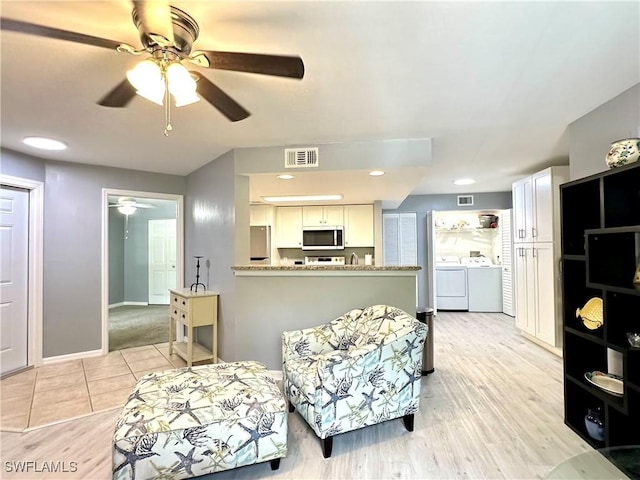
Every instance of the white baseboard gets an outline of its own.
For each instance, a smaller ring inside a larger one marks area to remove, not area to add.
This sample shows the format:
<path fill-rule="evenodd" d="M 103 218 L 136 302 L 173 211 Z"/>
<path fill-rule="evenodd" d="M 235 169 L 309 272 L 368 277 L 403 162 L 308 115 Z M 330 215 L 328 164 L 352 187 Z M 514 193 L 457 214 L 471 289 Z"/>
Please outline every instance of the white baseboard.
<path fill-rule="evenodd" d="M 521 330 L 521 335 L 533 343 L 547 350 L 552 353 L 561 358 L 563 357 L 563 352 L 562 348 L 555 347 L 547 344 L 531 335 Z"/>
<path fill-rule="evenodd" d="M 111 304 L 107 307 L 110 309 L 122 306 L 149 306 L 148 302 L 136 302 L 127 301 L 123 302 L 119 302 L 114 304 Z"/>
<path fill-rule="evenodd" d="M 62 355 L 51 357 L 43 358 L 42 364 L 45 365 L 86 358 L 97 357 L 102 356 L 102 350 L 98 348 L 98 350 L 79 352 L 71 354 Z"/>

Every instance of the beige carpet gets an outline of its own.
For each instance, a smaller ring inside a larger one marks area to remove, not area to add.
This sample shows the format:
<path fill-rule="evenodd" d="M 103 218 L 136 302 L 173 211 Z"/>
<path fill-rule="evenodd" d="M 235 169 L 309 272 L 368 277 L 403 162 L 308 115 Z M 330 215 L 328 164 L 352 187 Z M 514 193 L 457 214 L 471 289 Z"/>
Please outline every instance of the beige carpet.
<path fill-rule="evenodd" d="M 169 338 L 169 307 L 163 305 L 155 306 L 121 306 L 109 310 L 109 352 L 139 346 L 168 342 Z"/>

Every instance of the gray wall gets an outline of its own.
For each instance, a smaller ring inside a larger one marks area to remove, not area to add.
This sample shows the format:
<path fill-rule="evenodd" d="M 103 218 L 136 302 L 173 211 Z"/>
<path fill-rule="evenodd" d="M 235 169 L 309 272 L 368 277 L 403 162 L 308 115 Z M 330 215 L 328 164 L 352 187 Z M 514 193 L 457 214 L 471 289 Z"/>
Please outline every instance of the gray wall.
<path fill-rule="evenodd" d="M 420 166 L 427 166 L 432 163 L 431 150 L 431 139 L 402 139 L 396 140 L 315 144 L 305 144 L 300 147 L 318 147 L 319 167 L 313 171 L 364 169 L 372 167 L 381 168 Z M 284 167 L 284 149 L 292 147 L 279 146 L 277 147 L 263 147 L 241 148 L 235 149 L 237 170 L 237 174 L 265 173 L 282 171 Z"/>
<path fill-rule="evenodd" d="M 339 272 L 333 276 L 305 276 L 301 275 L 281 276 L 236 276 L 236 295 L 243 300 L 238 302 L 235 321 L 238 334 L 235 357 L 223 358 L 228 361 L 251 359 L 265 363 L 269 369 L 280 370 L 282 366 L 281 355 L 281 336 L 283 331 L 303 329 L 323 324 L 355 308 L 379 304 L 393 305 L 415 316 L 415 276 L 387 276 L 382 272 L 353 276 Z"/>
<path fill-rule="evenodd" d="M 185 194 L 185 177 L 38 159 L 2 149 L 2 171 L 7 174 L 44 181 L 44 244 L 43 327 L 43 357 L 49 357 L 101 349 L 101 298 L 102 188 L 107 188 L 178 194 Z"/>
<path fill-rule="evenodd" d="M 234 279 L 231 267 L 235 264 L 236 252 L 235 244 L 236 220 L 236 180 L 233 152 L 229 152 L 187 176 L 185 208 L 185 286 L 189 287 L 195 281 L 196 269 L 195 255 L 204 256 L 201 260 L 200 280 L 207 288 L 220 294 L 218 316 L 218 354 L 222 359 L 235 358 L 235 335 L 234 312 L 235 298 Z M 248 237 L 249 222 L 248 179 L 246 183 L 246 236 Z M 206 339 L 211 337 L 210 327 L 201 327 L 202 332 L 199 336 L 203 344 L 207 345 Z"/>
<path fill-rule="evenodd" d="M 610 100 L 569 125 L 570 151 L 570 176 L 571 180 L 585 177 L 608 169 L 605 158 L 612 142 L 620 139 L 632 137 L 640 137 L 640 83 L 636 85 Z"/>
<path fill-rule="evenodd" d="M 457 207 L 457 194 L 421 195 L 411 195 L 395 210 L 383 210 L 383 213 L 417 212 L 417 229 L 418 263 L 422 268 L 418 273 L 419 288 L 418 293 L 418 305 L 427 307 L 428 291 L 428 280 L 427 247 L 428 247 L 426 213 L 430 211 L 475 210 L 489 209 L 496 210 L 512 208 L 512 193 L 508 192 L 474 193 L 474 205 L 467 207 Z"/>
<path fill-rule="evenodd" d="M 45 182 L 45 161 L 39 158 L 30 156 L 4 148 L 0 148 L 0 171 L 2 174 L 29 179 L 42 182 Z"/>
<path fill-rule="evenodd" d="M 125 233 L 124 224 L 124 216 L 118 212 L 115 208 L 109 208 L 109 304 L 112 305 L 118 303 L 124 302 L 125 298 L 124 293 L 124 283 L 125 279 L 124 266 L 124 237 Z"/>

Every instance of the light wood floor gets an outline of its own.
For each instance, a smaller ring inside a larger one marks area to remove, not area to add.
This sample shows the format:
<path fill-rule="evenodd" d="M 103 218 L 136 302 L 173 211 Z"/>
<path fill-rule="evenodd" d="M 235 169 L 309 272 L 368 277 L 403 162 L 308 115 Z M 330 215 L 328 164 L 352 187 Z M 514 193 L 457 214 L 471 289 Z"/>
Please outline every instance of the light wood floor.
<path fill-rule="evenodd" d="M 413 433 L 406 432 L 400 419 L 340 435 L 334 439 L 333 454 L 330 459 L 323 459 L 318 439 L 296 413 L 289 415 L 289 450 L 278 471 L 271 472 L 268 462 L 207 476 L 214 480 L 269 478 L 296 479 L 348 479 L 499 478 L 518 479 L 541 478 L 556 465 L 591 448 L 563 424 L 562 360 L 519 336 L 511 317 L 500 314 L 480 314 L 441 312 L 434 321 L 435 373 L 422 379 L 422 398 Z M 119 411 L 116 410 L 23 433 L 0 432 L 2 467 L 2 478 L 64 478 L 111 479 L 111 436 Z M 45 473 L 6 473 L 6 462 L 19 460 L 50 461 L 77 462 L 77 472 L 54 475 Z"/>

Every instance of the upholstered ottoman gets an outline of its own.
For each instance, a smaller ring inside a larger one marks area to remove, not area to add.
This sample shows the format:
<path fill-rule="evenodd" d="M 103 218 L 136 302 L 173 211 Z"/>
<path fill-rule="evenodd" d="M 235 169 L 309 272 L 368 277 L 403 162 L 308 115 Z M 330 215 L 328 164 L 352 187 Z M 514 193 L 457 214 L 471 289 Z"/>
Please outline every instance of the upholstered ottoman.
<path fill-rule="evenodd" d="M 113 479 L 187 478 L 271 460 L 271 469 L 279 468 L 279 459 L 287 454 L 287 411 L 282 394 L 262 363 L 248 361 L 189 367 L 148 374 L 140 379 L 125 405 L 116 425 L 112 446 Z"/>

